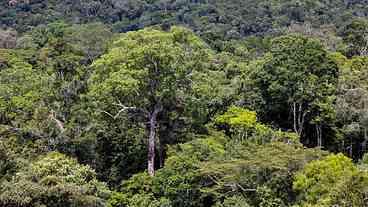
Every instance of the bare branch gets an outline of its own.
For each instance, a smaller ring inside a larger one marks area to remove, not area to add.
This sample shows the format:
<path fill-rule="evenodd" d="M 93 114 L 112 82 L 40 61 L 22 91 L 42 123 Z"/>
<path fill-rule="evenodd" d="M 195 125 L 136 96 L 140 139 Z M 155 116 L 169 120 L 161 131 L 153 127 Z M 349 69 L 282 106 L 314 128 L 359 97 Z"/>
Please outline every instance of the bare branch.
<path fill-rule="evenodd" d="M 139 111 L 146 115 L 148 115 L 148 112 L 142 109 L 135 107 L 130 107 L 123 105 L 119 100 L 119 103 L 115 103 L 112 105 L 119 106 L 120 108 L 120 109 L 117 114 L 114 115 L 106 111 L 102 110 L 100 110 L 100 111 L 106 114 L 115 120 L 119 117 L 122 113 L 132 111 L 136 112 Z"/>
<path fill-rule="evenodd" d="M 138 108 L 134 107 L 128 107 L 121 105 L 122 109 L 112 118 L 117 119 L 118 118 L 120 114 L 126 111 L 131 110 L 135 110 Z"/>
<path fill-rule="evenodd" d="M 235 184 L 244 192 L 254 192 L 257 190 L 255 189 L 246 189 L 239 184 Z"/>
<path fill-rule="evenodd" d="M 112 118 L 114 118 L 114 116 L 108 112 L 107 111 L 99 110 L 102 112 L 106 114 Z"/>

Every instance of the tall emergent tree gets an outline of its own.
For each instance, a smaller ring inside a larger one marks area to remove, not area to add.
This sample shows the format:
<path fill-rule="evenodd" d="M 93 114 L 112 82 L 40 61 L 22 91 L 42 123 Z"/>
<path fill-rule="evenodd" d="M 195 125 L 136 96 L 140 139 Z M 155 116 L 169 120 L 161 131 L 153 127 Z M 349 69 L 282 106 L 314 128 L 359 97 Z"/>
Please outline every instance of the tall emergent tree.
<path fill-rule="evenodd" d="M 99 111 L 114 119 L 124 115 L 140 119 L 145 127 L 148 135 L 148 173 L 153 176 L 155 169 L 155 154 L 157 133 L 163 114 L 168 114 L 183 110 L 184 101 L 186 100 L 185 95 L 191 90 L 193 72 L 201 68 L 201 64 L 206 62 L 207 55 L 210 54 L 206 45 L 197 37 L 191 32 L 183 28 L 175 27 L 166 32 L 150 28 L 134 32 L 129 32 L 116 41 L 110 51 L 92 64 L 95 70 L 89 82 L 90 88 L 89 97 L 93 97 Z"/>
<path fill-rule="evenodd" d="M 334 116 L 333 104 L 335 97 L 336 90 L 338 69 L 336 64 L 318 40 L 297 35 L 289 35 L 273 39 L 270 53 L 265 56 L 260 71 L 256 74 L 259 85 L 263 92 L 263 97 L 266 102 L 268 117 L 274 117 L 272 121 L 276 121 L 286 128 L 292 129 L 302 137 L 305 132 L 305 128 L 306 124 L 310 124 L 316 127 L 317 145 L 322 146 L 322 127 L 328 123 Z"/>

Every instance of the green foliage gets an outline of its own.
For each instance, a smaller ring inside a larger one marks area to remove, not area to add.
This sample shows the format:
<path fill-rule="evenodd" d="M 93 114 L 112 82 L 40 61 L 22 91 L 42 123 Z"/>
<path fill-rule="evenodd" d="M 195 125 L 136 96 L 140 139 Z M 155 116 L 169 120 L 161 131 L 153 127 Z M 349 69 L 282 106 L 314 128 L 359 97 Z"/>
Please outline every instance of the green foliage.
<path fill-rule="evenodd" d="M 248 110 L 236 107 L 232 106 L 234 107 L 230 107 L 226 113 L 222 115 L 217 117 L 215 121 L 217 125 L 218 124 L 223 125 L 228 125 L 232 133 L 235 133 L 238 140 L 241 141 L 244 139 L 248 139 L 248 135 L 249 131 L 253 131 L 255 128 L 259 128 L 261 127 L 257 125 L 256 120 L 257 122 L 257 117 L 256 113 Z"/>
<path fill-rule="evenodd" d="M 212 56 L 208 63 L 204 62 L 205 65 L 201 71 L 194 71 L 192 77 L 192 89 L 193 93 L 187 98 L 188 102 L 188 112 L 192 118 L 193 122 L 193 127 L 199 131 L 206 131 L 204 125 L 210 122 L 215 114 L 224 112 L 237 98 L 238 92 L 237 92 L 240 87 L 239 75 L 243 62 L 239 63 L 237 62 L 236 58 L 223 54 Z"/>
<path fill-rule="evenodd" d="M 338 69 L 336 63 L 318 40 L 298 35 L 288 35 L 273 39 L 270 53 L 264 56 L 264 59 L 254 77 L 257 81 L 256 85 L 260 88 L 265 104 L 263 111 L 265 119 L 284 128 L 291 129 L 304 139 L 305 127 L 313 125 L 317 128 L 317 145 L 321 146 L 323 144 L 319 135 L 322 134 L 322 128 L 329 128 L 329 124 L 333 123 L 335 116 L 335 111 L 333 105 L 336 93 Z M 311 142 L 308 138 L 306 141 Z"/>
<path fill-rule="evenodd" d="M 156 200 L 152 194 L 147 194 L 143 193 L 138 195 L 134 195 L 133 197 L 129 199 L 123 194 L 119 193 L 114 193 L 116 194 L 113 194 L 107 206 L 110 207 L 124 207 L 128 206 L 135 207 L 140 207 L 144 206 L 151 207 L 172 207 L 172 206 L 169 200 L 165 199 Z"/>
<path fill-rule="evenodd" d="M 79 165 L 76 160 L 69 158 L 62 154 L 54 152 L 49 154 L 21 170 L 12 178 L 8 181 L 4 181 L 0 189 L 0 201 L 1 205 L 10 206 L 93 206 L 104 206 L 104 201 L 109 195 L 109 191 L 104 184 L 96 180 L 95 173 L 91 168 L 87 166 Z"/>
<path fill-rule="evenodd" d="M 250 207 L 250 206 L 246 200 L 241 196 L 235 196 L 227 198 L 221 203 L 218 203 L 214 206 L 217 207 Z"/>
<path fill-rule="evenodd" d="M 220 126 L 220 128 L 224 127 L 228 134 L 237 141 L 243 142 L 245 140 L 251 140 L 256 143 L 266 143 L 272 141 L 276 141 L 288 143 L 299 143 L 299 137 L 296 133 L 284 132 L 280 130 L 277 131 L 261 123 L 257 122 L 257 116 L 256 112 L 234 106 L 232 106 L 222 115 L 216 117 L 215 124 Z"/>
<path fill-rule="evenodd" d="M 113 121 L 110 117 L 105 117 L 103 114 L 94 112 L 94 106 L 88 105 L 92 102 L 85 102 L 88 104 L 79 106 L 73 113 L 73 120 L 69 127 L 74 127 L 75 138 L 70 140 L 64 150 L 69 153 L 77 155 L 79 160 L 92 166 L 98 174 L 98 178 L 109 183 L 112 187 L 119 185 L 122 179 L 125 179 L 140 171 L 145 169 L 146 155 L 147 148 L 146 143 L 146 137 L 145 128 L 138 123 L 124 118 L 118 119 L 122 122 Z M 91 110 L 83 110 L 89 108 L 90 106 Z"/>
<path fill-rule="evenodd" d="M 141 206 L 149 206 L 158 203 L 163 206 L 177 206 L 181 207 L 190 206 L 202 206 L 201 199 L 199 177 L 200 161 L 219 158 L 224 152 L 224 137 L 220 135 L 215 135 L 204 139 L 197 139 L 189 143 L 179 145 L 169 151 L 169 157 L 166 161 L 164 168 L 157 171 L 154 177 L 149 176 L 147 173 L 142 173 L 134 176 L 126 182 L 123 182 L 121 189 L 123 193 L 116 197 L 112 196 L 109 202 L 111 206 L 118 206 L 131 205 L 136 206 L 137 201 L 151 198 L 151 203 L 141 204 Z"/>
<path fill-rule="evenodd" d="M 109 28 L 103 24 L 99 23 L 90 23 L 92 24 L 78 25 L 74 25 L 69 28 L 67 28 L 66 33 L 66 37 L 67 42 L 71 44 L 75 49 L 75 50 L 83 53 L 84 59 L 87 63 L 90 63 L 96 59 L 101 55 L 106 52 L 110 40 L 112 39 L 113 35 Z"/>
<path fill-rule="evenodd" d="M 292 185 L 292 175 L 302 168 L 308 162 L 322 157 L 325 153 L 318 150 L 306 150 L 298 144 L 285 144 L 275 140 L 271 143 L 261 145 L 250 142 L 240 142 L 231 139 L 216 131 L 211 131 L 211 135 L 172 147 L 168 153 L 168 157 L 163 168 L 157 171 L 154 178 L 145 173 L 134 176 L 122 184 L 121 193 L 110 199 L 111 206 L 129 206 L 138 201 L 149 199 L 154 203 L 164 199 L 172 206 L 254 206 L 286 206 L 286 204 L 294 201 L 295 197 L 289 197 L 293 194 Z M 241 113 L 246 110 L 237 108 Z M 142 207 L 150 205 L 141 203 Z M 274 130 L 274 134 L 281 133 Z M 235 201 L 235 197 L 240 199 Z M 256 115 L 248 111 L 251 114 Z"/>
<path fill-rule="evenodd" d="M 324 153 L 314 150 L 303 150 L 301 146 L 283 144 L 278 142 L 263 145 L 247 144 L 238 145 L 240 144 L 229 142 L 226 147 L 226 153 L 223 160 L 206 162 L 203 166 L 201 173 L 206 182 L 206 186 L 203 190 L 218 199 L 225 199 L 226 192 L 245 194 L 249 204 L 256 206 L 265 206 L 270 205 L 283 206 L 287 203 L 290 203 L 294 201 L 292 186 L 292 177 L 289 175 L 295 173 L 304 166 L 304 164 L 312 160 L 320 158 Z"/>
<path fill-rule="evenodd" d="M 110 100 L 114 97 L 115 101 L 120 100 L 129 99 L 133 102 L 138 99 L 133 105 L 145 108 L 147 104 L 156 104 L 147 99 L 152 99 L 156 102 L 161 101 L 161 104 L 169 103 L 176 95 L 180 95 L 180 90 L 184 90 L 187 82 L 186 77 L 201 61 L 200 50 L 206 49 L 206 45 L 186 29 L 174 27 L 170 32 L 164 32 L 152 29 L 147 29 L 136 32 L 128 33 L 114 43 L 113 49 L 107 54 L 93 64 L 96 69 L 95 73 L 91 79 L 91 95 L 97 96 L 104 96 Z"/>
<path fill-rule="evenodd" d="M 29 132 L 27 131 L 16 133 L 9 132 L 6 128 L 4 130 L 3 126 L 0 126 L 0 154 L 1 158 L 0 167 L 0 182 L 11 179 L 11 178 L 18 170 L 28 166 L 30 161 L 34 160 L 41 155 L 47 153 L 47 140 L 35 138 L 30 137 Z"/>
<path fill-rule="evenodd" d="M 343 37 L 344 42 L 348 45 L 348 47 L 346 53 L 347 56 L 350 57 L 357 55 L 365 55 L 368 53 L 366 52 L 368 45 L 368 41 L 367 37 L 368 31 L 368 22 L 364 19 L 355 19 L 344 27 L 341 32 Z"/>
<path fill-rule="evenodd" d="M 341 132 L 343 136 L 340 142 L 344 142 L 345 140 L 349 140 L 350 144 L 348 152 L 351 156 L 358 157 L 362 156 L 361 150 L 365 151 L 367 139 L 367 115 L 366 105 L 367 101 L 366 96 L 368 92 L 367 73 L 368 59 L 365 57 L 355 57 L 348 59 L 340 54 L 336 54 L 335 58 L 339 65 L 340 77 L 339 75 L 338 93 L 337 100 L 335 104 L 335 107 L 337 115 L 337 123 L 341 126 Z M 348 146 L 344 146 L 345 150 Z"/>
<path fill-rule="evenodd" d="M 49 91 L 45 90 L 49 85 L 50 77 L 46 74 L 40 71 L 35 70 L 25 59 L 14 51 L 6 50 L 0 50 L 0 60 L 2 63 L 2 67 L 0 71 L 0 123 L 7 125 L 28 127 L 29 122 L 35 119 L 39 121 L 43 118 L 42 114 L 45 107 L 45 100 L 49 95 Z"/>
<path fill-rule="evenodd" d="M 188 110 L 185 103 L 191 91 L 191 78 L 195 70 L 200 71 L 211 53 L 204 42 L 188 30 L 180 27 L 174 27 L 169 31 L 162 31 L 152 28 L 145 29 L 140 31 L 127 33 L 114 42 L 109 52 L 93 63 L 94 72 L 89 81 L 89 91 L 86 97 L 93 104 L 89 104 L 101 115 L 98 115 L 113 122 L 118 119 L 122 120 L 121 124 L 146 129 L 147 134 L 156 133 L 151 129 L 143 127 L 149 122 L 151 127 L 157 128 L 160 151 L 164 151 L 167 143 L 174 142 L 184 136 L 182 130 L 190 122 L 185 119 Z M 165 131 L 174 125 L 178 126 L 175 131 Z"/>
<path fill-rule="evenodd" d="M 366 172 L 360 172 L 350 159 L 341 154 L 336 155 L 331 155 L 321 160 L 314 161 L 306 165 L 304 169 L 295 176 L 295 180 L 293 184 L 294 189 L 300 192 L 300 200 L 303 206 L 307 206 L 310 204 L 318 206 L 331 206 L 335 205 L 350 206 L 362 206 L 366 205 L 366 197 L 365 192 L 367 192 L 367 188 L 365 186 L 368 181 Z"/>
<path fill-rule="evenodd" d="M 0 2 L 0 48 L 0 84 L 0 206 L 35 207 L 54 206 L 58 207 L 95 206 L 122 207 L 211 207 L 362 206 L 368 206 L 368 168 L 366 152 L 368 144 L 368 98 L 367 20 L 367 7 L 365 2 L 348 0 L 172 0 L 90 0 L 58 1 L 8 0 Z M 329 154 L 320 148 L 349 155 L 354 161 L 363 158 L 358 164 L 341 154 Z M 145 172 L 147 164 L 156 167 Z"/>
<path fill-rule="evenodd" d="M 3 179 L 13 171 L 15 167 L 15 163 L 16 164 L 7 151 L 4 147 L 2 143 L 0 146 L 0 183 L 1 183 Z"/>
<path fill-rule="evenodd" d="M 244 109 L 236 107 L 232 106 L 234 107 L 230 107 L 226 113 L 216 118 L 216 123 L 221 124 L 227 124 L 231 126 L 232 127 L 237 127 L 245 129 L 250 129 L 254 127 L 256 123 L 257 119 L 257 117 L 256 112 L 254 112 Z"/>
<path fill-rule="evenodd" d="M 12 27 L 21 32 L 26 31 L 36 26 L 62 20 L 72 24 L 101 21 L 112 25 L 116 31 L 123 32 L 141 29 L 148 26 L 157 25 L 184 25 L 198 32 L 202 38 L 209 42 L 215 47 L 220 49 L 226 45 L 226 40 L 239 38 L 251 35 L 277 34 L 283 29 L 293 23 L 313 22 L 313 26 L 317 27 L 332 24 L 339 28 L 357 16 L 365 17 L 367 7 L 365 2 L 359 1 L 328 0 L 324 1 L 296 0 L 291 1 L 283 0 L 279 1 L 259 0 L 243 0 L 183 1 L 179 0 L 171 1 L 148 1 L 144 0 L 106 1 L 97 0 L 87 1 L 76 1 L 71 4 L 65 2 L 52 0 L 53 1 L 18 1 L 14 6 L 9 6 L 8 1 L 1 2 L 0 25 L 4 27 Z"/>

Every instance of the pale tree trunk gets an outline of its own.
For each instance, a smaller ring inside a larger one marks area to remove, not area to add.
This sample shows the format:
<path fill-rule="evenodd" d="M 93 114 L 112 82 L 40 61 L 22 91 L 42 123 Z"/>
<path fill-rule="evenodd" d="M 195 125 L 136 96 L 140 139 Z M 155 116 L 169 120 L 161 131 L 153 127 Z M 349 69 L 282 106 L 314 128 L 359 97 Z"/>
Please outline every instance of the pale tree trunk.
<path fill-rule="evenodd" d="M 160 105 L 156 105 L 153 112 L 150 114 L 149 119 L 149 131 L 148 150 L 148 171 L 149 175 L 154 176 L 155 170 L 155 147 L 156 149 L 155 143 L 157 123 L 157 118 L 158 114 L 162 111 L 162 107 Z"/>
<path fill-rule="evenodd" d="M 317 145 L 318 147 L 322 147 L 322 129 L 320 125 L 318 123 L 316 126 L 317 140 Z"/>
<path fill-rule="evenodd" d="M 294 132 L 297 133 L 301 138 L 304 128 L 305 118 L 307 114 L 307 111 L 304 111 L 303 106 L 302 104 L 299 104 L 295 102 L 294 101 L 292 106 L 293 118 L 293 122 Z"/>
<path fill-rule="evenodd" d="M 296 102 L 294 102 L 292 107 L 293 115 L 293 122 L 294 132 L 297 133 L 298 133 L 297 121 L 296 110 Z"/>
<path fill-rule="evenodd" d="M 350 146 L 349 153 L 350 157 L 353 157 L 353 140 L 354 139 L 350 138 Z"/>

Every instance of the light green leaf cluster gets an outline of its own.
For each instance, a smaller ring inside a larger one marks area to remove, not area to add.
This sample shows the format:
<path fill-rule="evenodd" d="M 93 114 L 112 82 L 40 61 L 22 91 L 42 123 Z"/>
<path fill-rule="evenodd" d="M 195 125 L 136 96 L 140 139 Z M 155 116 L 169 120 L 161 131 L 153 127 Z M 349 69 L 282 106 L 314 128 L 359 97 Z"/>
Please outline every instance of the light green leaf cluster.
<path fill-rule="evenodd" d="M 368 178 L 366 172 L 360 171 L 354 164 L 352 160 L 341 154 L 330 155 L 321 160 L 313 161 L 305 166 L 303 170 L 297 173 L 293 185 L 294 189 L 300 192 L 300 200 L 302 206 L 309 206 L 313 205 L 318 206 L 329 206 L 340 205 L 344 206 L 352 204 L 354 206 L 365 206 L 366 202 L 366 197 Z"/>
<path fill-rule="evenodd" d="M 215 120 L 215 124 L 222 126 L 228 127 L 230 132 L 233 133 L 233 137 L 235 137 L 237 141 L 251 140 L 261 144 L 263 143 L 267 143 L 271 141 L 277 141 L 281 142 L 299 144 L 299 137 L 297 134 L 289 132 L 284 132 L 280 130 L 275 130 L 257 121 L 257 113 L 253 111 L 235 106 L 232 106 L 222 115 L 217 116 Z"/>
<path fill-rule="evenodd" d="M 216 118 L 215 122 L 219 124 L 228 124 L 232 127 L 237 127 L 245 129 L 250 129 L 254 127 L 255 127 L 257 120 L 257 116 L 256 112 L 241 108 L 233 106 L 231 107 L 230 107 L 226 113 Z"/>
<path fill-rule="evenodd" d="M 38 109 L 42 108 L 45 104 L 44 100 L 49 96 L 51 92 L 47 90 L 51 80 L 49 76 L 41 71 L 36 70 L 19 55 L 12 51 L 8 50 L 0 50 L 0 61 L 3 62 L 3 68 L 0 69 L 0 115 L 2 119 L 15 124 L 19 124 L 24 123 L 31 119 Z"/>

